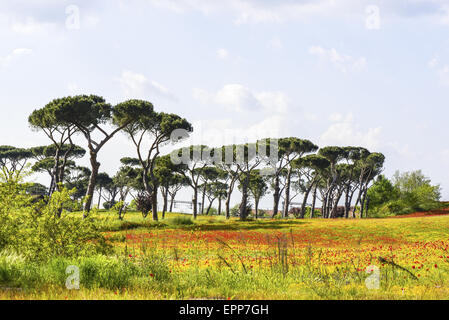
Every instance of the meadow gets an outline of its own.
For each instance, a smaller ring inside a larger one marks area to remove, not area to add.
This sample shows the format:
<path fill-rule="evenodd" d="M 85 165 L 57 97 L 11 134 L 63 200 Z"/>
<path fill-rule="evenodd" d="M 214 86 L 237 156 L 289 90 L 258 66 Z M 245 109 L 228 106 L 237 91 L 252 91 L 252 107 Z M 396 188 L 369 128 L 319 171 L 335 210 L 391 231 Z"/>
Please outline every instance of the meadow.
<path fill-rule="evenodd" d="M 449 215 L 375 219 L 265 219 L 241 221 L 236 218 L 228 220 L 221 216 L 200 216 L 193 222 L 189 216 L 169 212 L 159 223 L 145 219 L 137 212 L 129 212 L 121 222 L 113 212 L 99 211 L 96 215 L 97 223 L 111 247 L 110 254 L 71 258 L 57 257 L 44 262 L 30 262 L 16 254 L 4 252 L 0 254 L 0 299 L 221 299 L 225 300 L 260 299 L 449 299 Z M 66 289 L 66 268 L 72 264 L 80 269 L 80 289 Z M 379 273 L 379 287 L 367 285 Z"/>

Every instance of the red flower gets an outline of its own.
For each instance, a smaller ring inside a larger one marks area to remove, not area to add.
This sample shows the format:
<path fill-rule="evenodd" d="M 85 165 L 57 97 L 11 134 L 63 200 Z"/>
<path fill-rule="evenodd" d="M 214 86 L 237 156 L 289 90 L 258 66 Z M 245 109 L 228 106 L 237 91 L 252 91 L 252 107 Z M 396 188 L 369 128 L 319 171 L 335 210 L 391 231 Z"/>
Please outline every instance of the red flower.
<path fill-rule="evenodd" d="M 151 272 L 150 277 L 154 277 L 154 273 L 153 275 Z"/>
<path fill-rule="evenodd" d="M 435 264 L 435 268 L 438 268 L 437 264 Z"/>

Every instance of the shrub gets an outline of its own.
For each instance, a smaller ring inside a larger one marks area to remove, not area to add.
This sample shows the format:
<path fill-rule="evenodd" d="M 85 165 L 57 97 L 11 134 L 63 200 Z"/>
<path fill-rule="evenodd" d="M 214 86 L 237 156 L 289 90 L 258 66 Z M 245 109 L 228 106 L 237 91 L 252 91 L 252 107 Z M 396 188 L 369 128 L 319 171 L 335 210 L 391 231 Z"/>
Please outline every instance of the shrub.
<path fill-rule="evenodd" d="M 266 210 L 260 209 L 258 211 L 258 216 L 261 217 L 265 217 L 267 214 Z"/>
<path fill-rule="evenodd" d="M 74 257 L 96 253 L 105 253 L 109 251 L 109 247 L 95 224 L 95 213 L 84 219 L 73 214 L 64 209 L 72 201 L 70 197 L 73 192 L 66 189 L 54 193 L 48 203 L 41 202 L 32 204 L 29 196 L 25 194 L 24 186 L 14 183 L 0 184 L 0 249 L 7 248 L 21 254 L 26 260 L 46 260 L 56 257 Z"/>
<path fill-rule="evenodd" d="M 178 216 L 180 217 L 175 217 L 169 220 L 169 223 L 173 225 L 193 225 L 194 223 L 191 219 L 190 217 L 186 217 Z"/>
<path fill-rule="evenodd" d="M 117 202 L 115 201 L 107 201 L 103 203 L 103 207 L 107 210 L 111 210 Z"/>
<path fill-rule="evenodd" d="M 239 216 L 240 209 L 240 205 L 238 204 L 236 205 L 230 209 L 230 215 L 235 217 Z"/>
<path fill-rule="evenodd" d="M 15 241 L 18 237 L 19 231 L 22 226 L 23 229 L 23 223 L 26 222 L 27 213 L 30 212 L 29 207 L 32 202 L 32 197 L 26 194 L 26 186 L 11 182 L 0 184 L 0 250 L 10 246 L 16 245 Z M 43 204 L 39 203 L 35 205 L 37 207 Z"/>
<path fill-rule="evenodd" d="M 216 208 L 212 207 L 209 209 L 209 213 L 207 214 L 212 215 L 216 215 L 218 214 L 218 210 Z"/>
<path fill-rule="evenodd" d="M 136 207 L 137 210 L 141 212 L 143 217 L 146 218 L 151 210 L 152 208 L 152 204 L 151 195 L 150 195 L 146 191 L 138 193 L 138 194 L 135 199 Z"/>
<path fill-rule="evenodd" d="M 396 172 L 393 178 L 393 183 L 382 175 L 378 178 L 368 192 L 370 212 L 370 216 L 375 215 L 386 216 L 384 215 L 403 214 L 419 211 L 426 211 L 435 209 L 441 206 L 439 202 L 440 196 L 440 185 L 433 186 L 428 178 L 423 175 L 421 171 L 415 171 L 402 173 Z"/>
<path fill-rule="evenodd" d="M 124 201 L 120 201 L 116 203 L 115 203 L 113 207 L 112 206 L 112 210 L 116 211 L 118 215 L 119 220 L 123 220 L 125 213 L 126 215 L 127 210 L 127 206 L 125 202 Z"/>

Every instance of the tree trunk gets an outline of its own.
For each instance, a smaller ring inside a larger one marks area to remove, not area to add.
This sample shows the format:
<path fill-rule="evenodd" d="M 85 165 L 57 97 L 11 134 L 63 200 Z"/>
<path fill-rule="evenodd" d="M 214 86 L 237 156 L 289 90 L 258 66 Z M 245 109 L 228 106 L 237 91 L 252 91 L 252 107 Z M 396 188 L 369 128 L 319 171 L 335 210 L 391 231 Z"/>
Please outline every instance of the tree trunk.
<path fill-rule="evenodd" d="M 315 207 L 317 195 L 317 190 L 318 186 L 315 186 L 312 199 L 312 203 L 310 215 L 310 218 L 313 218 L 314 216 Z"/>
<path fill-rule="evenodd" d="M 291 166 L 290 166 L 287 173 L 285 191 L 285 199 L 282 217 L 285 218 L 287 218 L 289 213 L 290 197 L 291 173 L 292 169 Z"/>
<path fill-rule="evenodd" d="M 338 192 L 334 200 L 332 205 L 333 205 L 330 216 L 330 218 L 336 218 L 337 208 L 338 210 L 338 204 L 340 200 L 342 195 L 342 191 L 338 191 Z"/>
<path fill-rule="evenodd" d="M 258 219 L 259 216 L 258 213 L 259 200 L 261 200 L 257 197 L 255 197 L 255 219 Z"/>
<path fill-rule="evenodd" d="M 165 214 L 167 210 L 168 206 L 168 192 L 167 190 L 169 189 L 164 189 L 162 193 L 163 197 L 163 202 L 164 202 L 163 204 L 162 219 L 165 219 Z"/>
<path fill-rule="evenodd" d="M 51 197 L 52 193 L 53 193 L 55 180 L 53 173 L 50 173 L 51 179 L 50 185 L 48 191 L 48 196 Z"/>
<path fill-rule="evenodd" d="M 91 209 L 96 182 L 100 166 L 100 164 L 97 160 L 97 153 L 91 151 L 90 156 L 91 169 L 92 169 L 90 177 L 86 195 L 86 203 L 85 203 L 83 216 L 86 218 Z"/>
<path fill-rule="evenodd" d="M 212 201 L 210 201 L 209 205 L 206 211 L 206 215 L 209 215 L 211 208 L 215 200 L 214 198 Z"/>
<path fill-rule="evenodd" d="M 327 214 L 328 200 L 328 194 L 325 194 L 323 199 L 322 208 L 322 216 L 323 218 L 327 218 Z"/>
<path fill-rule="evenodd" d="M 230 219 L 230 205 L 231 197 L 234 187 L 236 178 L 233 177 L 229 185 L 226 201 L 225 203 L 226 219 Z"/>
<path fill-rule="evenodd" d="M 280 183 L 278 174 L 275 178 L 274 192 L 273 197 L 274 203 L 272 217 L 273 219 L 278 213 L 279 206 L 280 192 L 280 187 L 279 185 Z"/>
<path fill-rule="evenodd" d="M 360 203 L 363 190 L 362 192 L 362 188 L 364 187 L 360 186 L 359 192 L 354 206 L 354 215 L 355 217 L 355 212 L 357 209 L 357 205 Z M 360 217 L 361 219 L 361 214 Z"/>
<path fill-rule="evenodd" d="M 222 209 L 222 200 L 220 196 L 219 200 L 218 211 L 218 215 L 222 216 L 221 215 Z"/>
<path fill-rule="evenodd" d="M 98 209 L 100 209 L 101 203 L 102 191 L 102 187 L 100 187 L 99 192 L 98 207 Z"/>
<path fill-rule="evenodd" d="M 175 194 L 171 194 L 170 205 L 170 212 L 173 212 L 174 201 L 175 199 Z"/>
<path fill-rule="evenodd" d="M 57 147 L 55 157 L 55 161 L 54 165 L 52 169 L 52 177 L 53 175 L 52 184 L 49 192 L 50 196 L 53 194 L 58 186 L 59 182 L 58 178 L 58 173 L 59 161 L 60 157 L 59 152 L 60 152 L 59 147 Z"/>
<path fill-rule="evenodd" d="M 304 219 L 305 215 L 307 202 L 308 198 L 313 186 L 313 184 L 311 184 L 309 188 L 306 191 L 304 195 L 303 202 L 301 207 L 300 216 L 301 219 Z"/>
<path fill-rule="evenodd" d="M 365 210 L 366 196 L 367 192 L 366 187 L 363 192 L 362 198 L 361 201 L 361 218 L 363 218 L 364 216 Z M 367 215 L 365 214 L 365 218 L 367 218 Z"/>
<path fill-rule="evenodd" d="M 203 216 L 204 212 L 205 202 L 206 190 L 207 186 L 205 182 L 204 185 L 202 192 L 202 198 L 201 213 Z"/>
<path fill-rule="evenodd" d="M 152 209 L 153 219 L 154 221 L 158 221 L 158 214 L 157 201 L 157 197 L 158 189 L 155 185 L 152 192 L 151 191 L 152 203 Z"/>
<path fill-rule="evenodd" d="M 247 212 L 248 194 L 249 174 L 250 173 L 246 173 L 246 176 L 242 182 L 242 198 L 240 206 L 240 220 L 245 220 L 247 216 Z"/>
<path fill-rule="evenodd" d="M 350 200 L 349 202 L 350 194 L 349 196 L 350 190 L 350 185 L 348 185 L 346 189 L 345 196 L 345 211 L 344 215 L 347 220 L 349 218 L 350 204 Z"/>
<path fill-rule="evenodd" d="M 192 189 L 194 189 L 194 195 L 192 200 L 193 206 L 193 216 L 195 220 L 197 218 L 198 210 L 197 204 L 198 202 L 198 190 L 196 186 Z"/>

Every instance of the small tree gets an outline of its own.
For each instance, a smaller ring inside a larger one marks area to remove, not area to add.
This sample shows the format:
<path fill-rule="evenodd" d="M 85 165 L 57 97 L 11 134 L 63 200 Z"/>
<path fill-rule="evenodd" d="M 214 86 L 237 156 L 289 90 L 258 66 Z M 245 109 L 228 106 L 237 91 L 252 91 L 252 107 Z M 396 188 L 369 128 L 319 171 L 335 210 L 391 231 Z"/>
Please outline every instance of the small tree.
<path fill-rule="evenodd" d="M 201 214 L 204 214 L 205 204 L 205 199 L 208 186 L 210 182 L 215 181 L 216 181 L 219 175 L 219 171 L 216 167 L 212 166 L 206 166 L 206 167 L 198 169 L 199 170 L 200 178 L 201 182 L 202 180 L 202 187 L 201 185 L 202 193 L 202 201 Z"/>
<path fill-rule="evenodd" d="M 113 179 L 106 173 L 99 173 L 97 177 L 97 185 L 96 187 L 98 191 L 98 208 L 100 208 L 101 207 L 102 193 L 104 189 L 108 187 L 112 182 L 113 184 Z"/>
<path fill-rule="evenodd" d="M 51 102 L 42 109 L 35 111 L 30 118 L 31 123 L 42 128 L 47 128 L 46 133 L 59 127 L 64 126 L 70 129 L 70 138 L 75 130 L 81 133 L 86 140 L 89 151 L 91 170 L 84 209 L 84 216 L 90 211 L 96 184 L 96 181 L 100 166 L 98 159 L 98 154 L 107 142 L 113 138 L 117 133 L 141 117 L 152 111 L 139 104 L 120 104 L 114 107 L 107 103 L 103 97 L 92 95 L 81 95 L 56 99 Z M 40 114 L 45 116 L 45 123 L 41 124 L 36 120 Z M 113 126 L 112 131 L 108 132 L 106 126 Z"/>
<path fill-rule="evenodd" d="M 77 166 L 70 170 L 70 172 L 65 177 L 64 185 L 67 189 L 71 190 L 75 189 L 75 191 L 71 193 L 72 200 L 81 200 L 86 194 L 90 176 L 91 172 L 89 168 L 81 166 Z"/>
<path fill-rule="evenodd" d="M 32 156 L 31 150 L 23 149 L 10 146 L 0 146 L 0 167 L 1 171 L 0 180 L 3 180 L 5 182 L 17 182 L 22 176 L 24 170 L 29 160 Z"/>
<path fill-rule="evenodd" d="M 190 179 L 180 174 L 175 172 L 171 176 L 171 177 L 167 190 L 170 197 L 170 207 L 169 211 L 173 213 L 173 208 L 175 199 L 178 192 L 184 187 L 188 187 L 190 184 Z"/>
<path fill-rule="evenodd" d="M 52 178 L 49 190 L 50 195 L 57 189 L 64 180 L 65 167 L 71 153 L 76 150 L 73 141 L 73 137 L 77 132 L 77 127 L 71 121 L 67 121 L 60 116 L 63 101 L 62 99 L 58 99 L 52 101 L 44 107 L 33 111 L 29 117 L 28 121 L 32 129 L 36 131 L 43 131 L 53 144 L 52 147 L 38 147 L 33 150 L 34 156 L 38 158 L 44 155 L 47 158 L 52 158 L 54 163 L 51 172 L 51 176 Z"/>
<path fill-rule="evenodd" d="M 216 199 L 222 197 L 226 194 L 227 186 L 227 185 L 219 181 L 215 181 L 208 184 L 207 185 L 205 189 L 205 194 L 208 198 L 209 204 L 206 210 L 205 214 L 208 216 L 211 211 L 212 206 Z"/>
<path fill-rule="evenodd" d="M 182 165 L 181 162 L 177 167 L 178 172 L 184 176 L 189 183 L 190 187 L 192 188 L 193 194 L 192 205 L 193 203 L 193 216 L 196 220 L 198 213 L 198 193 L 200 186 L 200 181 L 202 169 L 203 169 L 211 163 L 208 158 L 202 156 L 206 154 L 210 154 L 211 150 L 210 148 L 204 145 L 199 145 L 197 146 L 191 146 L 177 150 L 173 152 L 173 156 L 179 157 L 183 159 Z"/>
<path fill-rule="evenodd" d="M 137 170 L 129 166 L 122 166 L 113 178 L 113 184 L 117 187 L 119 196 L 118 203 L 119 203 L 118 210 L 118 215 L 120 220 L 123 220 L 123 215 L 127 206 L 126 201 L 129 194 L 135 183 L 135 181 L 139 174 Z"/>
<path fill-rule="evenodd" d="M 170 186 L 176 178 L 174 177 L 179 175 L 175 172 L 178 170 L 171 160 L 170 155 L 165 155 L 156 159 L 156 163 L 154 171 L 154 175 L 157 180 L 160 187 L 163 199 L 163 203 L 162 218 L 165 219 L 165 214 L 168 208 L 168 200 L 169 190 Z"/>
<path fill-rule="evenodd" d="M 316 200 L 316 195 L 318 184 L 321 178 L 321 174 L 325 169 L 329 167 L 330 163 L 327 159 L 321 156 L 315 155 L 308 155 L 308 156 L 294 160 L 291 165 L 293 169 L 299 171 L 301 176 L 305 179 L 304 188 L 304 193 L 303 200 L 299 214 L 300 219 L 305 217 L 307 202 L 310 194 L 313 189 L 313 200 L 311 212 L 311 218 L 313 218 L 314 209 Z"/>
<path fill-rule="evenodd" d="M 235 160 L 234 160 L 236 164 L 239 182 L 241 186 L 242 199 L 240 205 L 240 219 L 243 220 L 247 218 L 248 212 L 250 206 L 248 201 L 249 189 L 250 178 L 253 171 L 261 164 L 263 160 L 258 151 L 259 146 L 258 142 L 253 144 L 247 144 L 234 147 L 235 153 Z"/>
<path fill-rule="evenodd" d="M 130 100 L 116 106 L 122 108 L 129 108 L 133 107 L 146 110 L 145 114 L 141 114 L 137 121 L 131 123 L 126 126 L 125 131 L 132 141 L 136 148 L 137 156 L 143 171 L 142 176 L 144 186 L 147 193 L 151 195 L 153 216 L 153 220 L 157 221 L 158 217 L 157 206 L 158 180 L 154 172 L 156 160 L 160 154 L 160 148 L 170 142 L 172 134 L 175 130 L 180 129 L 190 132 L 194 131 L 191 125 L 187 120 L 175 114 L 159 113 L 155 112 L 152 104 L 146 101 L 138 100 Z"/>
<path fill-rule="evenodd" d="M 31 148 L 30 150 L 33 154 L 33 158 L 37 160 L 32 167 L 32 172 L 44 172 L 49 174 L 51 180 L 50 181 L 49 194 L 59 187 L 56 184 L 63 182 L 66 174 L 68 174 L 68 171 L 76 166 L 74 160 L 82 158 L 87 153 L 82 147 L 72 144 L 54 144 L 46 146 L 40 146 Z M 57 156 L 60 159 L 56 159 Z"/>
<path fill-rule="evenodd" d="M 258 219 L 259 215 L 259 205 L 260 199 L 266 195 L 269 189 L 267 182 L 267 177 L 260 174 L 260 170 L 254 170 L 251 174 L 249 182 L 249 189 L 251 194 L 254 199 L 255 213 L 255 218 Z"/>

